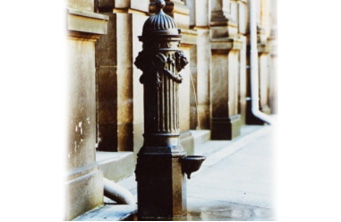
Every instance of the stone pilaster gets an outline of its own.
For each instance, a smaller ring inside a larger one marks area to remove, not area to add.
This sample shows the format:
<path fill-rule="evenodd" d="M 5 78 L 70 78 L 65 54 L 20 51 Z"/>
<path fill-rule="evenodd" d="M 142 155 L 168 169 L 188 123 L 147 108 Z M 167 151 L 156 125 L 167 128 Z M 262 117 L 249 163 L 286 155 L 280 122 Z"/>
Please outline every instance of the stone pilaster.
<path fill-rule="evenodd" d="M 259 73 L 260 103 L 260 111 L 270 115 L 271 111 L 269 105 L 269 101 L 270 75 L 269 69 L 270 59 L 270 46 L 268 40 L 270 33 L 270 23 L 269 4 L 269 0 L 260 0 L 260 9 L 261 13 L 260 20 L 260 25 L 258 31 L 258 61 Z"/>
<path fill-rule="evenodd" d="M 192 95 L 191 100 L 191 129 L 210 129 L 210 121 L 209 116 L 210 112 L 209 89 L 210 65 L 211 60 L 210 31 L 210 1 L 206 0 L 201 1 L 193 1 L 192 5 L 193 11 L 191 15 L 191 20 L 193 20 L 193 24 L 191 25 L 197 33 L 195 53 L 191 54 L 191 57 L 195 57 L 195 74 L 191 76 L 193 76 L 193 90 L 191 90 Z"/>
<path fill-rule="evenodd" d="M 266 43 L 259 43 L 258 46 L 258 53 L 259 83 L 259 97 L 260 111 L 265 113 L 269 115 L 271 112 L 269 105 L 269 86 L 270 88 L 269 81 L 269 65 L 270 59 L 269 55 L 270 49 L 269 45 Z"/>
<path fill-rule="evenodd" d="M 276 114 L 277 112 L 277 102 L 278 98 L 277 91 L 278 84 L 277 83 L 277 71 L 278 67 L 277 66 L 278 60 L 277 49 L 278 45 L 277 38 L 277 0 L 272 0 L 270 6 L 271 10 L 270 11 L 270 18 L 271 30 L 269 40 L 268 38 L 270 49 L 270 57 L 269 76 L 270 76 L 269 80 L 270 84 L 269 93 L 270 94 L 269 99 L 269 105 L 271 109 L 271 113 Z"/>
<path fill-rule="evenodd" d="M 213 0 L 212 3 L 211 28 L 211 51 L 212 55 L 210 87 L 211 99 L 211 139 L 224 139 L 230 140 L 240 135 L 240 116 L 238 106 L 239 84 L 239 52 L 241 48 L 241 44 L 242 42 L 237 38 L 238 30 L 237 24 L 227 10 L 223 11 L 223 3 L 227 3 L 220 0 Z"/>
<path fill-rule="evenodd" d="M 209 27 L 205 28 L 197 28 L 198 37 L 197 40 L 197 82 L 197 91 L 196 93 L 197 97 L 197 101 L 198 125 L 198 129 L 210 129 L 210 121 L 209 117 L 210 111 L 209 91 L 210 77 L 211 50 L 210 34 Z"/>
<path fill-rule="evenodd" d="M 239 55 L 239 93 L 238 110 L 241 116 L 241 125 L 242 125 L 246 124 L 247 102 L 247 52 L 248 54 L 247 47 L 247 37 L 241 34 L 239 34 L 239 38 L 242 42 L 242 44 Z"/>
<path fill-rule="evenodd" d="M 238 33 L 243 35 L 247 35 L 249 32 L 249 28 L 248 23 L 249 25 L 249 14 L 248 1 L 246 0 L 237 0 L 236 2 L 237 7 L 236 8 L 236 13 L 238 28 Z"/>
<path fill-rule="evenodd" d="M 197 46 L 195 46 L 190 48 L 190 68 L 191 72 L 190 85 L 190 129 L 198 129 L 199 127 L 198 110 L 198 100 L 197 89 L 198 91 L 197 82 L 197 71 L 198 73 L 197 65 L 198 67 L 197 60 Z"/>
<path fill-rule="evenodd" d="M 211 30 L 211 34 L 212 38 L 223 38 L 229 36 L 229 37 L 236 36 L 238 32 L 238 27 L 236 21 L 232 18 L 231 14 L 229 14 L 223 11 L 223 1 L 221 0 L 212 0 L 211 3 L 211 20 L 210 24 Z"/>
<path fill-rule="evenodd" d="M 140 73 L 133 65 L 133 58 L 137 56 L 138 52 L 142 48 L 141 44 L 137 39 L 144 22 L 147 18 L 147 14 L 149 5 L 148 1 L 107 0 L 98 2 L 98 8 L 99 12 L 108 15 L 110 19 L 108 29 L 109 33 L 107 37 L 100 40 L 97 45 L 97 59 L 98 93 L 99 97 L 98 112 L 98 118 L 99 122 L 98 135 L 99 149 L 107 151 L 133 151 L 137 152 L 142 145 L 143 119 L 143 115 L 141 111 L 143 107 L 142 100 L 142 88 L 139 82 L 139 77 Z"/>
<path fill-rule="evenodd" d="M 116 17 L 116 38 L 117 74 L 117 121 L 117 127 L 118 149 L 120 151 L 133 151 L 134 141 L 133 137 L 134 111 L 134 97 L 133 93 L 134 89 L 133 70 L 132 46 L 133 42 L 132 37 L 132 14 L 128 13 L 124 10 L 116 11 L 114 9 L 114 14 Z"/>
<path fill-rule="evenodd" d="M 211 81 L 211 139 L 221 139 L 230 140 L 240 136 L 240 115 L 238 112 L 238 82 L 239 74 L 238 66 L 239 52 L 242 46 L 242 41 L 232 38 L 226 38 L 214 39 L 211 41 L 212 53 Z"/>
<path fill-rule="evenodd" d="M 248 53 L 247 46 L 248 45 L 247 40 L 247 36 L 249 32 L 249 26 L 248 28 L 249 18 L 248 4 L 247 0 L 239 0 L 235 2 L 237 7 L 233 7 L 234 10 L 236 10 L 236 14 L 238 27 L 238 37 L 242 42 L 242 47 L 239 54 L 239 111 L 241 115 L 241 123 L 242 125 L 246 124 L 247 94 L 247 57 Z"/>
<path fill-rule="evenodd" d="M 107 23 L 108 17 L 94 12 L 92 1 L 83 1 L 78 3 L 69 0 L 68 9 L 67 25 L 68 31 L 69 93 L 69 119 L 67 157 L 67 170 L 65 220 L 70 220 L 103 203 L 103 177 L 96 164 L 96 155 L 95 151 L 96 137 L 96 94 L 95 61 L 95 43 L 102 35 L 107 33 Z"/>
<path fill-rule="evenodd" d="M 117 103 L 117 74 L 116 33 L 116 16 L 111 12 L 106 12 L 101 10 L 99 11 L 109 17 L 108 26 L 108 33 L 96 42 L 96 67 L 97 89 L 97 127 L 97 149 L 103 151 L 118 151 L 117 122 L 117 114 L 118 110 Z"/>

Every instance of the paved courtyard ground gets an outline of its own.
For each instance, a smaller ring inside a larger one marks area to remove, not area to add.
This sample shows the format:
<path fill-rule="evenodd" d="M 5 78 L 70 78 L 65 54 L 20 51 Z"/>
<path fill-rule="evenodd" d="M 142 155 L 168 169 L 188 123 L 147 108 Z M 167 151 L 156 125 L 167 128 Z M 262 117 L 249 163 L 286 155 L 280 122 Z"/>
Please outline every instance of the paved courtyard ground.
<path fill-rule="evenodd" d="M 275 186 L 274 182 L 275 170 L 274 168 L 275 164 L 274 160 L 276 144 L 274 138 L 275 130 L 273 126 L 244 126 L 242 129 L 242 134 L 238 139 L 231 141 L 215 141 L 209 140 L 195 148 L 195 154 L 204 155 L 207 157 L 199 171 L 192 174 L 191 179 L 187 180 L 187 215 L 177 218 L 172 220 L 189 221 L 271 221 L 276 220 L 275 211 Z M 79 217 L 75 220 L 86 221 L 99 221 L 138 220 L 136 216 L 137 205 L 117 205 L 105 198 L 106 205 Z M 118 184 L 128 189 L 136 196 L 137 192 L 135 178 L 134 175 Z"/>

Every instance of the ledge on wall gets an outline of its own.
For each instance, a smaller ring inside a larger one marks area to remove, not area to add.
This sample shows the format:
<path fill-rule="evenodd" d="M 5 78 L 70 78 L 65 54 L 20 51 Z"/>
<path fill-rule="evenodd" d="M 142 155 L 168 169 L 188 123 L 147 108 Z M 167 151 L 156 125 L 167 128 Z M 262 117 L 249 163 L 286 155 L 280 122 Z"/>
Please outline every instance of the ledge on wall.
<path fill-rule="evenodd" d="M 96 154 L 96 161 L 99 166 L 99 167 L 103 173 L 103 176 L 108 179 L 112 180 L 116 182 L 128 177 L 131 176 L 135 168 L 133 152 L 109 152 L 97 151 Z"/>

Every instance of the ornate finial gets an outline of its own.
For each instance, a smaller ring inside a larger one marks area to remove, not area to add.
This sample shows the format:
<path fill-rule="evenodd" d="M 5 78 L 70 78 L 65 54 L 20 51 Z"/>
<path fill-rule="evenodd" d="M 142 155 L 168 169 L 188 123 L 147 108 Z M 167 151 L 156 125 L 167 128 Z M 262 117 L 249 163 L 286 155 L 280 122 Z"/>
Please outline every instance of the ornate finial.
<path fill-rule="evenodd" d="M 159 11 L 165 7 L 166 5 L 165 0 L 156 0 L 156 4 L 155 2 L 158 11 Z"/>

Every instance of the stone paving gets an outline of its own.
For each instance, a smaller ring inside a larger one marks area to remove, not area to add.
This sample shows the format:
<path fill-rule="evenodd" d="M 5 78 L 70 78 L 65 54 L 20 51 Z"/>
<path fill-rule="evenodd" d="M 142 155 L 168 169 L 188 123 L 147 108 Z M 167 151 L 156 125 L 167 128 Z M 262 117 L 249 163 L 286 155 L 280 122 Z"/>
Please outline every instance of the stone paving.
<path fill-rule="evenodd" d="M 242 128 L 242 136 L 236 140 L 230 141 L 208 141 L 197 147 L 195 153 L 207 156 L 200 170 L 192 174 L 190 180 L 187 180 L 187 215 L 183 217 L 173 218 L 173 220 L 188 221 L 269 221 L 276 219 L 275 213 L 274 164 L 275 145 L 274 138 L 274 126 L 246 126 Z M 100 221 L 129 220 L 137 220 L 135 215 L 136 211 L 136 206 L 116 205 L 106 198 L 106 205 L 76 219 L 89 221 L 93 220 Z M 118 183 L 127 188 L 136 196 L 136 184 L 134 176 Z"/>
<path fill-rule="evenodd" d="M 235 153 L 223 158 L 215 164 L 194 174 L 192 179 L 187 182 L 187 196 L 188 216 L 182 219 L 191 220 L 271 220 L 275 220 L 274 191 L 274 173 L 273 169 L 274 163 L 273 159 L 274 155 L 273 127 L 264 127 L 262 134 L 258 135 L 249 143 L 239 148 Z M 229 149 L 226 146 L 223 151 Z"/>

